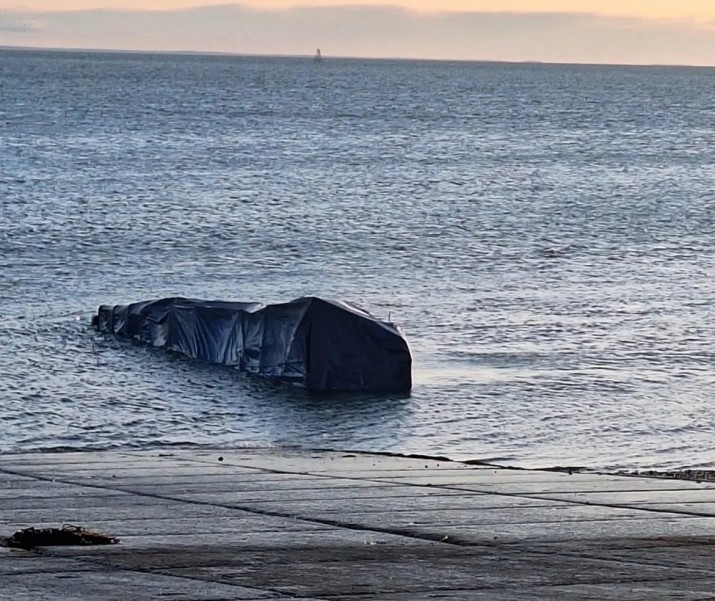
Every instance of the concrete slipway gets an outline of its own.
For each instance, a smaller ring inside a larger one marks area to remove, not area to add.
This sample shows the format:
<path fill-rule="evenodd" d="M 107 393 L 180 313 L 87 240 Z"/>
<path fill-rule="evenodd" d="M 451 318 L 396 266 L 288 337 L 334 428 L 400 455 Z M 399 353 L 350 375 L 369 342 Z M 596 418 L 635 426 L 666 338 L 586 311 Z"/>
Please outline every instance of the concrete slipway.
<path fill-rule="evenodd" d="M 238 600 L 349 601 L 493 600 L 715 600 L 715 483 L 509 469 L 436 460 L 351 453 L 272 450 L 225 451 L 103 452 L 12 455 L 0 456 L 0 536 L 8 536 L 20 528 L 77 524 L 122 538 L 119 545 L 83 547 L 47 547 L 31 551 L 0 548 L 0 600 L 136 600 L 211 601 Z"/>

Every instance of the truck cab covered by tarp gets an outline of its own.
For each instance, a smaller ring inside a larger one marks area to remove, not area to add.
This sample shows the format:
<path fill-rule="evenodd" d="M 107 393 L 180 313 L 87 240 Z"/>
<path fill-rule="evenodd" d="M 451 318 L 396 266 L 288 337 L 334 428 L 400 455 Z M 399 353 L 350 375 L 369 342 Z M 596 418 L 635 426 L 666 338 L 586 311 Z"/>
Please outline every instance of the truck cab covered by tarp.
<path fill-rule="evenodd" d="M 268 378 L 293 382 L 315 391 L 404 392 L 411 390 L 411 356 L 408 344 L 399 329 L 392 324 L 380 321 L 361 309 L 348 303 L 311 297 L 273 305 L 172 298 L 114 306 L 101 305 L 94 322 L 98 330 L 183 354 L 191 358 L 236 367 L 242 371 Z"/>

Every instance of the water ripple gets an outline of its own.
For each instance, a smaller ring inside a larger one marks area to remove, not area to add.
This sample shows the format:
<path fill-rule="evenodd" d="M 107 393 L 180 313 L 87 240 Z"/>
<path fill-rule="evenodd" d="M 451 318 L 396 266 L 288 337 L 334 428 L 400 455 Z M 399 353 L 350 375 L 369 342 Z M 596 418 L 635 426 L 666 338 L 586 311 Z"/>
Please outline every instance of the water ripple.
<path fill-rule="evenodd" d="M 0 138 L 0 451 L 198 446 L 286 445 L 432 453 L 462 458 L 494 458 L 522 465 L 576 464 L 600 467 L 712 466 L 715 321 L 712 316 L 715 213 L 709 143 L 715 130 L 714 79 L 708 70 L 333 61 L 320 67 L 288 59 L 68 54 L 0 51 L 3 128 Z M 402 323 L 415 353 L 415 389 L 410 397 L 317 397 L 97 336 L 87 326 L 99 303 L 129 301 L 172 294 L 269 302 L 311 294 L 346 298 Z"/>

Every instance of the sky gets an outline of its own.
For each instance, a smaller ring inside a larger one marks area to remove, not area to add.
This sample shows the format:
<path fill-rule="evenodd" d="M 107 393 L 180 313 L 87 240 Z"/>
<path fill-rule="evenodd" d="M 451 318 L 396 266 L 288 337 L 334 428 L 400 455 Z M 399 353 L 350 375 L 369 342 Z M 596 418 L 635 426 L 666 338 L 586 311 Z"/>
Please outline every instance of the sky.
<path fill-rule="evenodd" d="M 715 0 L 249 0 L 240 4 L 203 0 L 0 0 L 0 45 L 17 46 L 162 51 L 199 51 L 258 54 L 309 55 L 319 46 L 325 56 L 345 56 L 596 63 L 715 65 Z"/>

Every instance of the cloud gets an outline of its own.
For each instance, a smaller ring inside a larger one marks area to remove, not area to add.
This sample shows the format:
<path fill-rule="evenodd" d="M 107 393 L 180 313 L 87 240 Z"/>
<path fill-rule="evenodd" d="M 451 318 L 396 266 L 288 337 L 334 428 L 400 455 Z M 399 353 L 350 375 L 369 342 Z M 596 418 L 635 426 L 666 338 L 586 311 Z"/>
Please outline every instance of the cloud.
<path fill-rule="evenodd" d="M 148 50 L 232 52 L 254 54 L 310 54 L 319 46 L 327 56 L 347 56 L 562 62 L 688 64 L 707 64 L 715 54 L 715 36 L 710 28 L 697 23 L 656 21 L 569 13 L 418 13 L 392 6 L 323 7 L 264 10 L 235 5 L 225 5 L 176 11 L 119 11 L 101 10 L 13 15 L 27 20 L 31 16 L 43 23 L 42 30 L 25 31 L 22 37 L 7 35 L 3 39 L 23 45 Z"/>

